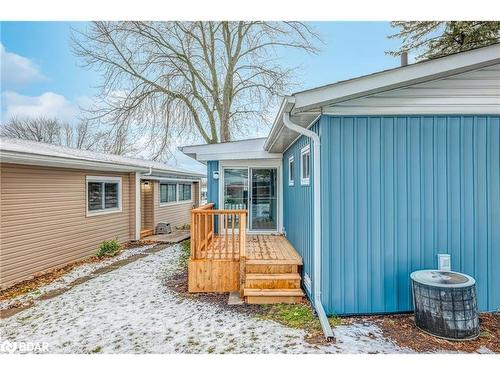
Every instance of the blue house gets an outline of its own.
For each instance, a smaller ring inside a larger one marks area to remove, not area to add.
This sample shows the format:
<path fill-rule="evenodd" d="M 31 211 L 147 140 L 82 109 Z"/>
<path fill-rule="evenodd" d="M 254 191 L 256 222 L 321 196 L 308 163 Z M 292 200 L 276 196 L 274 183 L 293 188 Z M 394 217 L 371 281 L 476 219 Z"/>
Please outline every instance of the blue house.
<path fill-rule="evenodd" d="M 303 257 L 302 278 L 303 287 L 317 309 L 323 309 L 329 315 L 388 313 L 412 310 L 409 274 L 414 270 L 438 268 L 438 254 L 450 254 L 452 270 L 472 275 L 476 280 L 480 311 L 500 310 L 500 44 L 416 63 L 296 93 L 284 98 L 268 137 L 211 145 L 185 146 L 181 151 L 208 165 L 208 200 L 220 208 L 248 209 L 247 229 L 249 233 L 283 233 Z"/>

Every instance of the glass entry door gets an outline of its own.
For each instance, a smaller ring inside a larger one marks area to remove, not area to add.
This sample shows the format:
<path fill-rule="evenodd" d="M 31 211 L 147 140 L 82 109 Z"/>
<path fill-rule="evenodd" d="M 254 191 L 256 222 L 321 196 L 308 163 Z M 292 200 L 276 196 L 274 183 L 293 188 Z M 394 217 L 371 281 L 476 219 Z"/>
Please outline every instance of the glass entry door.
<path fill-rule="evenodd" d="M 224 168 L 223 173 L 223 208 L 228 210 L 235 209 L 244 209 L 248 211 L 249 216 L 247 223 L 249 230 L 262 231 L 276 231 L 278 226 L 277 191 L 277 168 Z M 227 225 L 232 225 L 229 221 Z"/>
<path fill-rule="evenodd" d="M 278 214 L 277 205 L 277 168 L 252 168 L 250 171 L 251 177 L 250 182 L 251 186 L 250 205 L 250 229 L 253 230 L 276 231 L 277 229 Z"/>
<path fill-rule="evenodd" d="M 224 184 L 223 209 L 241 209 L 248 210 L 248 168 L 241 169 L 231 168 L 226 168 L 224 171 Z"/>

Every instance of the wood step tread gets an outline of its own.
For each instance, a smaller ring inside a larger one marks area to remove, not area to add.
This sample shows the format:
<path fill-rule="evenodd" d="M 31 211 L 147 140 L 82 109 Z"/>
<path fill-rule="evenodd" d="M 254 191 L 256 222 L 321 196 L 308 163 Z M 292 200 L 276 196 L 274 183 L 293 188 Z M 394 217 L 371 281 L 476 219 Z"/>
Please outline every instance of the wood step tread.
<path fill-rule="evenodd" d="M 250 259 L 246 258 L 246 264 L 249 265 L 301 265 L 303 264 L 302 259 Z"/>
<path fill-rule="evenodd" d="M 152 229 L 144 229 L 142 230 L 141 230 L 140 234 L 141 238 L 143 237 L 150 236 L 154 234 L 154 230 Z"/>
<path fill-rule="evenodd" d="M 268 280 L 272 279 L 279 280 L 300 280 L 301 276 L 297 273 L 274 273 L 270 274 L 262 273 L 247 273 L 245 276 L 247 280 Z"/>
<path fill-rule="evenodd" d="M 244 296 L 248 297 L 249 296 L 304 296 L 303 290 L 299 289 L 253 289 L 245 288 L 244 291 Z"/>

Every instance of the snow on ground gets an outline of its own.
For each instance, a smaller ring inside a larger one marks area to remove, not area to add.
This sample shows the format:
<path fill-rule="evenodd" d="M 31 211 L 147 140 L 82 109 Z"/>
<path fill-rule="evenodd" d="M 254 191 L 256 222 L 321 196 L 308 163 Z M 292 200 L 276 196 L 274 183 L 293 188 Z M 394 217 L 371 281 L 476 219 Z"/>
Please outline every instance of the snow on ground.
<path fill-rule="evenodd" d="M 0 301 L 0 310 L 6 309 L 12 306 L 21 304 L 24 305 L 35 301 L 45 294 L 55 290 L 64 288 L 77 279 L 90 275 L 95 271 L 119 261 L 129 258 L 135 255 L 143 253 L 147 250 L 154 246 L 154 244 L 140 247 L 125 249 L 118 255 L 112 258 L 104 259 L 97 263 L 87 263 L 76 267 L 66 274 L 50 283 L 42 286 L 32 291 L 7 300 Z"/>
<path fill-rule="evenodd" d="M 178 244 L 166 249 L 137 260 L 109 273 L 102 274 L 52 299 L 41 301 L 32 307 L 2 321 L 1 340 L 8 343 L 33 342 L 48 342 L 50 353 L 88 353 L 92 352 L 113 353 L 339 353 L 392 353 L 404 351 L 382 337 L 380 330 L 373 324 L 359 324 L 338 327 L 334 331 L 338 342 L 328 345 L 310 345 L 304 339 L 305 331 L 288 328 L 276 322 L 260 320 L 210 304 L 181 296 L 163 286 L 162 279 L 176 271 L 180 249 Z"/>

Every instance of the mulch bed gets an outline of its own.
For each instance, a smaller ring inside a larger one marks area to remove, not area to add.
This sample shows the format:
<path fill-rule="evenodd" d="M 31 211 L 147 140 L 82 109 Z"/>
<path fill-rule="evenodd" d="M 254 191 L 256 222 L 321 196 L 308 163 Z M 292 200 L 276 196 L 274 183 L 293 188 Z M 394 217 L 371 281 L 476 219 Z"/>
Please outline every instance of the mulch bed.
<path fill-rule="evenodd" d="M 450 341 L 432 336 L 422 331 L 415 326 L 414 319 L 412 314 L 381 315 L 376 316 L 343 318 L 341 322 L 345 323 L 364 322 L 369 321 L 375 323 L 381 330 L 385 337 L 391 340 L 400 347 L 408 348 L 417 352 L 453 351 L 472 352 L 480 351 L 486 348 L 496 353 L 500 353 L 500 313 L 480 313 L 480 319 L 481 333 L 477 339 L 465 341 Z"/>
<path fill-rule="evenodd" d="M 164 280 L 164 285 L 169 289 L 183 296 L 181 297 L 202 302 L 207 302 L 215 305 L 220 308 L 227 310 L 252 316 L 263 313 L 265 311 L 263 306 L 259 305 L 249 305 L 245 304 L 241 305 L 229 305 L 228 303 L 229 293 L 188 293 L 188 274 L 187 269 L 182 269 L 172 275 Z"/>

